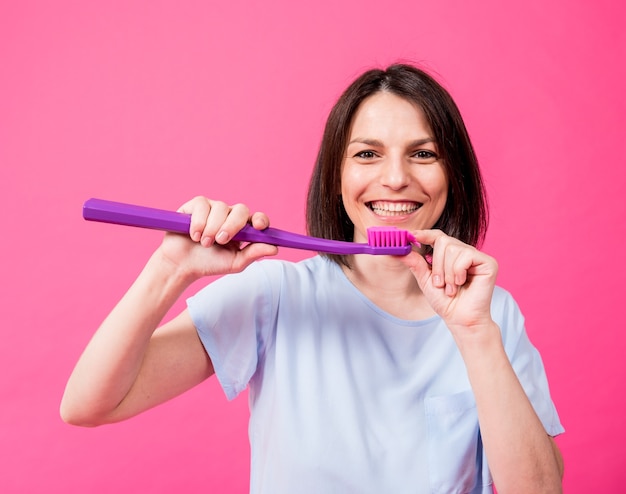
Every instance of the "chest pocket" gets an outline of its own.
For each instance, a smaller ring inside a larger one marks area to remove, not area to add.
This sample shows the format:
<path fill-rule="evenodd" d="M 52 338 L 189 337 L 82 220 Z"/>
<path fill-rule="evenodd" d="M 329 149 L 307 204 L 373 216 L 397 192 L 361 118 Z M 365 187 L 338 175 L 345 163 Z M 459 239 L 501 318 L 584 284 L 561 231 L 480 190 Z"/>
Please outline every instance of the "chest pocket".
<path fill-rule="evenodd" d="M 475 400 L 472 391 L 468 390 L 457 394 L 425 398 L 425 409 L 428 426 L 428 457 L 431 494 L 457 494 L 482 493 L 484 488 L 493 484 L 488 468 L 481 441 Z"/>

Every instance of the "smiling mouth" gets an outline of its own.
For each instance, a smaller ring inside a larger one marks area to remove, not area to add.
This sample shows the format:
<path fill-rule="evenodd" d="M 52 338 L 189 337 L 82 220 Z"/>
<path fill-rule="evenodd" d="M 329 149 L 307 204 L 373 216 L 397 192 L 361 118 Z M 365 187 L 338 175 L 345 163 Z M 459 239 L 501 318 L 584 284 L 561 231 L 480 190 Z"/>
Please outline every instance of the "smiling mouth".
<path fill-rule="evenodd" d="M 382 216 L 401 216 L 410 214 L 418 210 L 422 205 L 421 203 L 411 202 L 397 202 L 375 201 L 367 203 L 368 208 L 372 210 L 376 214 Z"/>

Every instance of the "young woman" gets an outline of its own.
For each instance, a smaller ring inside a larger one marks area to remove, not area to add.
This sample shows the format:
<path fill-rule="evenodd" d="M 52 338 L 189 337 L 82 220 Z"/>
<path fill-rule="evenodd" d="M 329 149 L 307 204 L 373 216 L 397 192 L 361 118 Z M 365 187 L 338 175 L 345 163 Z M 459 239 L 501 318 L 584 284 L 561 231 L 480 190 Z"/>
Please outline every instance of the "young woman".
<path fill-rule="evenodd" d="M 541 358 L 526 336 L 523 317 L 510 294 L 496 286 L 497 261 L 477 249 L 487 225 L 484 193 L 477 161 L 458 109 L 446 91 L 426 73 L 408 65 L 395 65 L 383 70 L 370 70 L 357 79 L 338 100 L 329 117 L 310 186 L 307 209 L 308 232 L 318 237 L 364 242 L 369 226 L 392 225 L 411 231 L 424 247 L 404 256 L 316 256 L 298 263 L 269 260 L 254 262 L 277 253 L 276 247 L 262 244 L 240 245 L 229 240 L 247 221 L 260 230 L 270 225 L 266 215 L 199 196 L 180 208 L 193 216 L 189 237 L 168 233 L 128 292 L 96 332 L 70 377 L 60 411 L 68 423 L 92 426 L 126 419 L 177 395 L 215 374 L 229 399 L 250 388 L 251 493 L 387 492 L 472 493 L 500 492 L 561 492 L 562 460 L 552 437 L 564 431 L 550 397 Z M 183 291 L 200 277 L 228 273 L 188 300 L 188 308 L 160 328 L 160 321 Z"/>

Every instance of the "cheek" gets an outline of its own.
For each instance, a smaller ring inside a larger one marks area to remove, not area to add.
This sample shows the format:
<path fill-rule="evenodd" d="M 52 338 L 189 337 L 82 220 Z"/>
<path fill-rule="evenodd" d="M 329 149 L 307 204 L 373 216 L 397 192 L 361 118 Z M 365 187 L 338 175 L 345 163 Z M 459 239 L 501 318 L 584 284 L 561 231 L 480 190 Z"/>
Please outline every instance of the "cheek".
<path fill-rule="evenodd" d="M 448 190 L 448 183 L 445 172 L 442 167 L 433 167 L 421 176 L 420 179 L 421 184 L 425 191 L 430 195 L 433 200 L 438 201 L 441 199 L 445 202 Z"/>
<path fill-rule="evenodd" d="M 422 176 L 421 185 L 430 198 L 432 206 L 431 212 L 434 217 L 439 218 L 445 209 L 448 197 L 448 182 L 444 171 L 442 167 L 433 168 L 427 175 Z"/>
<path fill-rule="evenodd" d="M 363 173 L 359 171 L 359 168 L 347 164 L 342 168 L 341 179 L 341 186 L 340 184 L 341 193 L 344 197 L 344 200 L 351 199 L 354 194 L 358 192 L 360 185 L 363 181 Z"/>

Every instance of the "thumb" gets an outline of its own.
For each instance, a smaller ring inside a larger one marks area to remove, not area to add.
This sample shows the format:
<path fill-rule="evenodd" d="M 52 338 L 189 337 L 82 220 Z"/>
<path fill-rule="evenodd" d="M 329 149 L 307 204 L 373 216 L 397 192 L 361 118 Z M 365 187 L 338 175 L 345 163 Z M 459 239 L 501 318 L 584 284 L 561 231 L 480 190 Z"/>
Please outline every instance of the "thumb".
<path fill-rule="evenodd" d="M 253 262 L 264 257 L 275 256 L 278 252 L 278 247 L 272 245 L 261 243 L 255 243 L 253 242 L 244 247 L 239 253 L 241 257 L 241 261 L 244 268 Z"/>
<path fill-rule="evenodd" d="M 401 261 L 408 267 L 415 277 L 420 287 L 423 288 L 428 280 L 431 276 L 431 268 L 428 262 L 422 255 L 415 251 L 411 251 L 408 255 L 401 257 Z"/>

